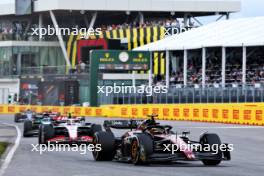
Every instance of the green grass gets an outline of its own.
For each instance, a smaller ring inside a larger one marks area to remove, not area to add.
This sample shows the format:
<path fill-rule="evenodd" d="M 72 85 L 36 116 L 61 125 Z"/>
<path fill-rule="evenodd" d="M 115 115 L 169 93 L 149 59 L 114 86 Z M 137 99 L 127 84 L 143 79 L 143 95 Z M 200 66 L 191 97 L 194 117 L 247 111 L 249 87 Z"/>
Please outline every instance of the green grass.
<path fill-rule="evenodd" d="M 0 158 L 1 156 L 5 151 L 8 145 L 8 143 L 4 142 L 0 142 Z"/>

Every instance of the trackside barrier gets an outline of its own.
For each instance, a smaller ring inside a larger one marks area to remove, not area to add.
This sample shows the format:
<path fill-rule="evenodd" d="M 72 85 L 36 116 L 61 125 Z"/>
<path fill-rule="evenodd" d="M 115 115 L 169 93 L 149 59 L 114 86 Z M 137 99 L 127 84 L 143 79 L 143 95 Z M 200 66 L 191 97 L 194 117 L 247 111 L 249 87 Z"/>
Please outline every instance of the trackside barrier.
<path fill-rule="evenodd" d="M 103 110 L 106 117 L 111 117 L 134 118 L 145 118 L 149 114 L 157 114 L 159 120 L 168 120 L 191 121 L 204 122 L 223 123 L 230 124 L 253 125 L 264 126 L 264 103 L 237 103 L 235 104 L 162 104 L 140 105 L 110 105 L 100 106 Z"/>
<path fill-rule="evenodd" d="M 19 105 L 0 105 L 0 114 L 13 114 L 25 111 L 25 110 L 29 109 L 38 113 L 50 111 L 55 112 L 60 112 L 61 114 L 65 114 L 72 113 L 73 115 L 82 116 L 87 116 L 96 117 L 105 116 L 103 113 L 103 108 L 99 107 L 84 107 L 66 106 L 33 106 L 25 105 L 27 106 Z"/>
<path fill-rule="evenodd" d="M 0 114 L 13 114 L 24 111 L 28 109 L 38 112 L 50 111 L 59 112 L 63 114 L 71 113 L 77 116 L 100 117 L 110 117 L 133 118 L 144 118 L 150 114 L 157 114 L 159 120 L 172 120 L 187 121 L 208 122 L 223 123 L 232 124 L 253 125 L 264 126 L 264 103 L 239 103 L 235 104 L 163 104 L 129 105 L 106 105 L 99 107 L 86 107 L 64 106 L 38 106 L 0 105 Z"/>

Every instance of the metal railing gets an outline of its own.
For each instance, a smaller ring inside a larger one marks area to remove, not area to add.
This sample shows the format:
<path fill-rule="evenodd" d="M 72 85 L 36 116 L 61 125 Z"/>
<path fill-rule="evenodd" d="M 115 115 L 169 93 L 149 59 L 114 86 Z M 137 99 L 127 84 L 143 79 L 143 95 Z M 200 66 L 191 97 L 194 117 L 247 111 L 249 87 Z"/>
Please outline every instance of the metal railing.
<path fill-rule="evenodd" d="M 62 75 L 77 74 L 75 75 L 86 74 L 86 76 L 89 72 L 89 67 L 87 66 L 84 68 L 73 68 L 69 66 L 42 66 L 38 67 L 23 67 L 18 70 L 16 69 L 9 69 L 5 68 L 5 70 L 0 71 L 0 77 L 22 76 L 33 75 Z"/>
<path fill-rule="evenodd" d="M 21 70 L 20 74 L 23 75 L 33 75 L 50 74 L 66 74 L 68 70 L 66 66 L 45 66 L 43 67 L 29 67 L 21 68 Z"/>
<path fill-rule="evenodd" d="M 39 36 L 37 35 L 33 35 L 30 33 L 25 34 L 19 33 L 6 33 L 0 32 L 0 41 L 39 41 Z M 44 41 L 56 41 L 58 40 L 56 35 L 45 35 L 43 36 L 42 36 L 41 40 Z"/>
<path fill-rule="evenodd" d="M 187 87 L 183 88 L 179 88 L 172 86 L 169 88 L 167 93 L 155 93 L 151 96 L 147 96 L 146 94 L 136 93 L 126 93 L 111 94 L 107 96 L 104 94 L 99 94 L 98 100 L 101 105 L 108 104 L 171 104 L 204 103 L 232 103 L 255 102 L 264 102 L 264 86 L 256 87 L 246 85 L 248 86 L 236 87 L 227 87 L 223 88 L 221 87 L 217 88 L 213 87 L 201 88 L 189 88 Z"/>

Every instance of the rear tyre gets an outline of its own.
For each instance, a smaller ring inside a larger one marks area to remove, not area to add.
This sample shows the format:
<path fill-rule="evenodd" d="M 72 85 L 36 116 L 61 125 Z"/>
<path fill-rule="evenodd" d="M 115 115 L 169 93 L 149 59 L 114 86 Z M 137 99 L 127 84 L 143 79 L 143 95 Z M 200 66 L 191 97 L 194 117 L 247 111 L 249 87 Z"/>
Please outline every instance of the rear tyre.
<path fill-rule="evenodd" d="M 14 121 L 15 123 L 19 123 L 19 119 L 20 120 L 22 116 L 21 113 L 16 113 L 14 117 Z"/>
<path fill-rule="evenodd" d="M 31 137 L 32 135 L 31 133 L 30 135 L 30 130 L 31 132 L 33 128 L 32 121 L 27 120 L 24 122 L 24 126 L 23 135 L 25 137 Z"/>
<path fill-rule="evenodd" d="M 40 125 L 39 129 L 38 138 L 38 143 L 40 144 L 44 144 L 44 142 L 42 138 L 43 125 Z"/>
<path fill-rule="evenodd" d="M 138 165 L 143 165 L 148 164 L 148 158 L 152 153 L 153 155 L 153 140 L 149 135 L 143 134 L 141 134 L 132 140 L 131 147 L 131 160 L 133 164 Z"/>
<path fill-rule="evenodd" d="M 209 159 L 211 160 L 205 159 L 207 160 L 202 160 L 203 164 L 209 166 L 215 166 L 220 164 L 222 160 L 222 153 L 220 149 L 221 141 L 218 135 L 216 134 L 211 133 L 207 133 L 205 134 L 201 137 L 200 142 L 202 145 L 206 144 L 210 146 L 212 148 L 213 145 L 217 144 L 218 148 L 218 152 L 215 155 L 215 159 Z"/>
<path fill-rule="evenodd" d="M 115 153 L 115 138 L 113 134 L 114 133 L 109 132 L 99 131 L 100 132 L 96 132 L 94 136 L 93 143 L 95 146 L 99 144 L 100 146 L 101 144 L 101 149 L 102 150 L 98 151 L 96 149 L 92 152 L 94 159 L 94 160 L 99 161 L 109 161 L 113 160 Z"/>

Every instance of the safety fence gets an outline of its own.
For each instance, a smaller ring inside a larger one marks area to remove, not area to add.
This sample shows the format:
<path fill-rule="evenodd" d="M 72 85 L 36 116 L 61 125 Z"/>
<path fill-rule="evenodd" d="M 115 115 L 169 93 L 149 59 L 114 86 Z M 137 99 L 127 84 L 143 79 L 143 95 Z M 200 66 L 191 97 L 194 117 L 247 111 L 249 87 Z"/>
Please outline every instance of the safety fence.
<path fill-rule="evenodd" d="M 234 124 L 253 125 L 264 126 L 264 103 L 239 103 L 235 104 L 165 104 L 128 105 L 107 105 L 99 107 L 67 107 L 35 106 L 8 106 L 4 105 L 0 106 L 0 114 L 12 114 L 23 111 L 30 108 L 32 110 L 37 112 L 50 111 L 60 112 L 64 114 L 71 113 L 77 116 L 100 117 L 109 117 L 132 118 L 145 118 L 147 115 L 154 114 L 158 115 L 159 120 L 193 121 L 204 122 L 223 123 Z"/>
<path fill-rule="evenodd" d="M 114 104 L 184 104 L 199 103 L 203 104 L 208 103 L 251 103 L 264 102 L 264 86 L 259 84 L 261 86 L 257 87 L 253 85 L 247 85 L 236 87 L 224 87 L 226 88 L 218 87 L 209 87 L 201 88 L 203 87 L 196 88 L 192 87 L 182 87 L 170 86 L 167 93 L 154 93 L 150 96 L 148 96 L 148 93 L 143 94 L 131 92 L 127 93 L 112 93 L 107 96 L 104 94 L 99 94 L 98 99 L 101 105 Z"/>
<path fill-rule="evenodd" d="M 63 65 L 61 66 L 43 66 L 29 67 L 25 67 L 9 69 L 8 67 L 3 68 L 5 69 L 0 69 L 0 77 L 11 77 L 24 76 L 28 76 L 49 75 L 88 75 L 89 71 L 89 66 L 86 65 L 82 66 L 80 64 L 75 67 Z"/>

